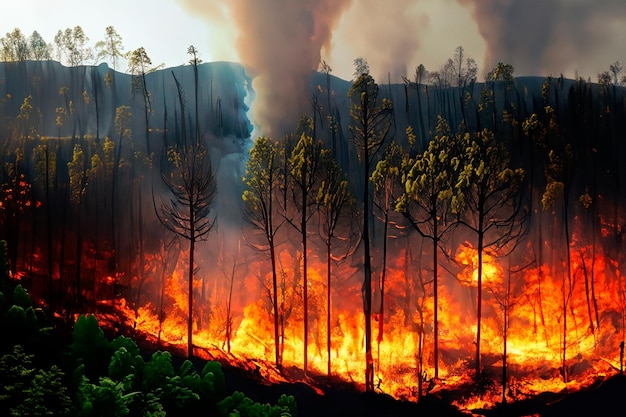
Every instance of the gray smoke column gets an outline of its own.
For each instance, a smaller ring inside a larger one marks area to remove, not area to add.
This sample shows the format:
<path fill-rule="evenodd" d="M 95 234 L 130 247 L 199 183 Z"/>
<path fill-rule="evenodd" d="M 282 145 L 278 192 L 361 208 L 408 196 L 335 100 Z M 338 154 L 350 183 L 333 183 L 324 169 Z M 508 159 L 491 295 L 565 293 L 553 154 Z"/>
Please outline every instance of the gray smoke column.
<path fill-rule="evenodd" d="M 623 39 L 626 34 L 626 2 L 621 0 L 456 0 L 461 4 L 469 7 L 482 37 L 488 45 L 483 68 L 486 72 L 500 61 L 514 65 L 517 75 L 558 75 L 564 72 L 576 70 L 588 71 L 598 67 L 598 62 L 590 63 L 611 45 L 618 51 L 611 43 L 616 39 Z M 616 56 L 601 65 L 607 66 L 622 57 Z M 585 74 L 595 78 L 597 73 Z"/>
<path fill-rule="evenodd" d="M 333 29 L 342 13 L 350 6 L 352 0 L 231 0 L 227 1 L 211 0 L 179 0 L 184 4 L 213 24 L 229 20 L 235 25 L 237 32 L 236 47 L 240 62 L 247 70 L 252 78 L 256 96 L 252 109 L 254 121 L 262 132 L 257 132 L 278 138 L 294 129 L 300 116 L 305 112 L 311 114 L 311 92 L 309 88 L 311 72 L 320 65 L 322 48 L 329 48 Z"/>

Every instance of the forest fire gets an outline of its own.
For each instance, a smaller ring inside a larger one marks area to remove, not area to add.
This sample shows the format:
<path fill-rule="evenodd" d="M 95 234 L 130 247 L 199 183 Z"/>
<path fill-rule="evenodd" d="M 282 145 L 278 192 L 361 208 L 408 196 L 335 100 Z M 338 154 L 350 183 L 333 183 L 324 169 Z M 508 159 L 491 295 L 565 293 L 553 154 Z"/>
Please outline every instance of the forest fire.
<path fill-rule="evenodd" d="M 498 376 L 502 372 L 504 309 L 507 305 L 507 376 L 506 399 L 510 402 L 547 392 L 580 389 L 603 377 L 616 373 L 620 368 L 621 319 L 623 315 L 623 284 L 617 274 L 610 279 L 605 258 L 597 253 L 593 271 L 596 299 L 591 302 L 586 295 L 584 273 L 590 274 L 589 248 L 585 248 L 572 258 L 574 275 L 566 309 L 570 322 L 566 330 L 567 345 L 563 353 L 563 323 L 562 276 L 554 276 L 549 265 L 505 269 L 504 260 L 487 256 L 483 258 L 484 282 L 489 294 L 484 298 L 483 345 L 484 366 L 494 378 L 491 388 L 454 401 L 461 409 L 491 408 L 501 401 L 502 386 Z M 441 389 L 452 390 L 473 383 L 471 364 L 476 326 L 474 315 L 477 251 L 467 243 L 460 246 L 451 265 L 460 272 L 449 281 L 457 283 L 441 289 L 440 308 L 442 361 L 439 380 L 432 379 L 432 313 L 432 296 L 424 295 L 422 317 L 415 307 L 403 308 L 401 300 L 407 282 L 415 278 L 406 276 L 405 256 L 399 256 L 392 262 L 388 275 L 387 312 L 376 316 L 385 326 L 376 326 L 375 369 L 376 389 L 402 399 L 418 400 L 418 356 L 419 330 L 423 327 L 422 342 L 424 394 L 435 394 Z M 235 357 L 258 361 L 268 382 L 280 382 L 285 380 L 273 367 L 272 315 L 268 297 L 237 301 L 228 299 L 229 279 L 223 279 L 221 284 L 211 283 L 194 321 L 194 346 L 225 352 Z M 358 286 L 348 278 L 333 296 L 331 339 L 332 375 L 360 384 L 364 367 L 363 348 L 364 338 Z M 152 338 L 172 344 L 184 345 L 187 307 L 186 284 L 183 271 L 187 266 L 179 264 L 166 281 L 163 321 L 156 305 L 149 301 L 135 311 L 122 303 L 120 310 L 137 329 Z M 288 309 L 282 331 L 283 366 L 302 368 L 302 309 L 294 302 L 297 296 L 298 256 L 291 256 L 295 251 L 285 249 L 280 254 L 281 265 L 296 265 L 284 268 L 285 304 L 282 308 Z M 309 371 L 316 375 L 325 375 L 327 371 L 325 308 L 324 264 L 311 262 L 309 271 L 310 293 L 316 310 L 311 319 L 312 336 L 309 340 Z M 252 289 L 248 294 L 268 294 L 266 286 L 270 281 L 270 273 L 250 272 L 237 278 L 234 285 Z M 349 277 L 358 269 L 345 264 L 337 276 Z M 566 382 L 562 373 L 563 355 L 568 369 Z M 194 286 L 198 296 L 202 291 L 202 283 L 198 280 Z M 599 327 L 595 321 L 595 307 L 601 311 Z M 248 266 L 249 271 L 262 268 L 261 263 Z M 185 253 L 177 258 L 184 265 Z"/>
<path fill-rule="evenodd" d="M 261 137 L 251 141 L 245 103 L 249 80 L 240 67 L 224 63 L 199 66 L 144 74 L 154 107 L 126 93 L 141 75 L 116 75 L 116 90 L 104 90 L 107 66 L 96 67 L 84 92 L 55 88 L 41 92 L 54 106 L 40 112 L 52 115 L 73 95 L 72 105 L 35 124 L 29 86 L 14 97 L 26 97 L 21 104 L 7 101 L 1 109 L 13 122 L 0 127 L 7 140 L 0 204 L 0 238 L 6 240 L 10 271 L 57 317 L 68 320 L 82 313 L 110 314 L 151 341 L 200 355 L 207 352 L 248 367 L 271 383 L 297 379 L 308 383 L 346 381 L 365 391 L 375 391 L 418 403 L 426 397 L 445 397 L 462 409 L 488 408 L 550 392 L 572 391 L 622 371 L 626 302 L 622 230 L 625 221 L 621 138 L 626 124 L 623 89 L 610 85 L 590 85 L 583 80 L 513 79 L 511 67 L 497 68 L 510 76 L 462 88 L 414 82 L 387 88 L 392 98 L 405 97 L 405 110 L 385 96 L 367 72 L 350 85 L 318 74 L 315 103 L 329 103 L 312 117 L 303 116 L 293 132 L 282 139 Z M 30 65 L 28 75 L 58 72 L 74 82 L 82 78 L 53 63 Z M 349 99 L 352 109 L 332 103 L 340 95 Z M 198 94 L 203 82 L 216 88 L 208 95 Z M 185 90 L 199 102 L 193 106 L 184 100 Z M 103 114 L 104 102 L 120 104 Z M 5 78 L 17 77 L 8 66 Z M 363 135 L 374 124 L 377 132 Z"/>

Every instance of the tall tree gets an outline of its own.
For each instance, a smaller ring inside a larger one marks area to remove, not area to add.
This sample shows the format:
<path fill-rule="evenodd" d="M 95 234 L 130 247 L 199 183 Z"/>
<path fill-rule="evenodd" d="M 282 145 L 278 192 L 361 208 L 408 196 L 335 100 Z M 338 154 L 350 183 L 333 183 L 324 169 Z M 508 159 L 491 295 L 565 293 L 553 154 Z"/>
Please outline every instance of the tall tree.
<path fill-rule="evenodd" d="M 445 72 L 451 76 L 452 84 L 457 87 L 459 95 L 459 103 L 462 115 L 462 119 L 464 126 L 468 127 L 468 121 L 466 111 L 466 106 L 471 98 L 471 88 L 476 80 L 478 67 L 475 61 L 472 57 L 466 55 L 465 50 L 462 46 L 458 46 L 455 50 L 452 58 L 448 59 L 445 65 Z"/>
<path fill-rule="evenodd" d="M 384 315 L 385 309 L 385 284 L 387 271 L 388 243 L 390 233 L 389 229 L 393 224 L 392 216 L 393 216 L 395 202 L 402 193 L 403 188 L 401 167 L 404 159 L 408 157 L 400 146 L 394 140 L 387 148 L 383 157 L 377 164 L 370 178 L 374 186 L 373 199 L 373 203 L 379 213 L 379 217 L 383 224 L 382 249 L 382 263 L 379 276 L 377 280 L 376 291 L 378 291 L 380 303 L 376 308 L 378 312 L 378 323 L 379 325 L 377 337 L 378 363 L 380 358 L 380 345 L 383 340 L 385 319 Z M 415 138 L 410 127 L 408 130 L 410 134 L 413 144 Z"/>
<path fill-rule="evenodd" d="M 278 244 L 276 238 L 279 230 L 284 222 L 284 217 L 280 217 L 277 208 L 279 204 L 275 201 L 282 183 L 281 174 L 280 149 L 270 138 L 263 136 L 256 140 L 250 152 L 250 156 L 246 164 L 246 169 L 243 181 L 245 188 L 242 197 L 244 204 L 244 213 L 246 218 L 262 237 L 260 238 L 268 244 L 254 244 L 256 249 L 269 251 L 272 273 L 272 288 L 271 301 L 273 310 L 274 328 L 275 362 L 277 368 L 282 369 L 281 341 L 279 336 L 280 320 L 278 289 L 278 270 L 276 248 Z"/>
<path fill-rule="evenodd" d="M 357 58 L 355 62 L 355 74 L 360 73 L 349 89 L 348 95 L 352 102 L 350 112 L 353 122 L 349 127 L 353 143 L 357 150 L 362 172 L 360 178 L 362 182 L 362 192 L 360 196 L 362 205 L 363 226 L 361 243 L 364 251 L 364 277 L 362 289 L 365 326 L 365 354 L 366 362 L 365 379 L 366 391 L 374 391 L 374 373 L 371 340 L 372 279 L 372 270 L 370 249 L 370 224 L 372 220 L 371 195 L 369 180 L 375 159 L 379 151 L 383 146 L 391 127 L 392 111 L 392 103 L 388 98 L 379 98 L 379 89 L 374 79 L 369 73 L 369 68 L 366 60 Z"/>
<path fill-rule="evenodd" d="M 199 82 L 198 75 L 198 66 L 202 61 L 199 57 L 199 52 L 195 46 L 192 45 L 188 47 L 187 53 L 191 56 L 190 62 L 193 68 L 194 76 L 194 100 L 195 122 L 195 140 L 199 140 L 200 134 L 200 123 L 198 101 L 198 93 L 199 91 L 198 86 Z"/>
<path fill-rule="evenodd" d="M 98 60 L 106 59 L 110 60 L 114 71 L 117 69 L 117 65 L 120 59 L 124 57 L 124 47 L 122 42 L 122 38 L 117 32 L 113 26 L 107 26 L 105 30 L 105 35 L 104 39 L 99 41 L 95 44 L 96 58 Z"/>
<path fill-rule="evenodd" d="M 573 292 L 573 280 L 571 268 L 571 250 L 570 209 L 574 172 L 575 151 L 571 144 L 567 142 L 558 125 L 554 111 L 549 105 L 545 109 L 548 120 L 548 126 L 545 132 L 545 144 L 548 150 L 548 160 L 544 168 L 544 172 L 546 179 L 546 186 L 542 196 L 542 203 L 544 210 L 549 211 L 556 215 L 556 209 L 560 208 L 560 218 L 562 223 L 564 236 L 564 248 L 566 256 L 566 267 L 563 275 L 562 286 L 562 316 L 563 332 L 562 355 L 563 381 L 567 383 L 569 377 L 567 363 L 568 306 Z"/>
<path fill-rule="evenodd" d="M 87 173 L 84 153 L 80 144 L 78 142 L 74 147 L 73 156 L 71 161 L 67 163 L 69 175 L 70 195 L 70 200 L 74 203 L 76 216 L 75 220 L 76 228 L 76 275 L 74 283 L 74 300 L 79 306 L 82 299 L 81 277 L 82 261 L 82 247 L 83 229 L 81 223 L 81 219 L 82 215 L 84 198 L 87 185 Z"/>
<path fill-rule="evenodd" d="M 312 135 L 313 127 L 311 117 L 303 116 L 300 121 L 298 131 L 301 131 L 300 137 L 288 158 L 289 176 L 293 191 L 292 195 L 295 209 L 299 215 L 299 219 L 292 219 L 287 215 L 288 222 L 301 234 L 302 253 L 303 299 L 303 368 L 306 375 L 308 368 L 308 344 L 309 322 L 308 311 L 309 307 L 308 292 L 308 224 L 317 209 L 317 192 L 320 186 L 320 178 L 325 168 L 325 162 L 330 156 L 330 151 L 326 149 L 321 141 L 315 141 Z"/>
<path fill-rule="evenodd" d="M 151 95 L 147 87 L 146 76 L 161 67 L 153 67 L 152 62 L 145 49 L 141 47 L 127 54 L 128 62 L 128 71 L 132 74 L 131 85 L 131 95 L 141 94 L 144 106 L 145 137 L 146 151 L 149 156 L 151 152 L 149 137 L 150 128 L 149 121 L 152 112 L 151 101 Z M 187 117 L 183 113 L 181 117 Z"/>
<path fill-rule="evenodd" d="M 195 246 L 197 242 L 206 240 L 216 224 L 216 219 L 209 216 L 217 194 L 217 186 L 209 155 L 200 141 L 192 141 L 191 145 L 173 147 L 167 150 L 170 167 L 162 176 L 163 180 L 171 194 L 170 200 L 163 203 L 157 214 L 161 222 L 168 230 L 189 241 L 188 294 L 187 343 L 187 357 L 193 357 L 193 292 L 194 272 L 196 267 L 194 262 Z"/>
<path fill-rule="evenodd" d="M 459 157 L 462 151 L 458 135 L 453 135 L 445 118 L 439 117 L 435 135 L 429 143 L 428 148 L 414 159 L 404 159 L 402 166 L 403 172 L 402 177 L 405 182 L 405 191 L 398 200 L 396 210 L 402 213 L 416 231 L 422 236 L 432 241 L 433 285 L 434 378 L 439 378 L 439 333 L 438 306 L 439 252 L 442 243 L 454 224 L 449 219 L 456 209 L 456 197 L 454 187 L 458 177 Z M 409 142 L 411 136 L 409 131 Z"/>
<path fill-rule="evenodd" d="M 332 263 L 334 259 L 342 259 L 335 252 L 341 249 L 347 255 L 351 250 L 356 239 L 351 238 L 355 230 L 351 227 L 355 219 L 355 208 L 354 199 L 350 191 L 348 182 L 345 173 L 333 158 L 326 159 L 324 172 L 316 199 L 319 205 L 319 231 L 326 250 L 326 260 L 327 274 L 326 285 L 327 295 L 326 315 L 327 369 L 327 375 L 331 376 L 332 366 L 331 344 L 332 292 Z"/>
<path fill-rule="evenodd" d="M 118 206 L 117 199 L 119 195 L 120 171 L 121 162 L 124 154 L 131 153 L 125 149 L 130 145 L 133 134 L 131 126 L 133 116 L 129 106 L 120 106 L 116 108 L 115 117 L 115 131 L 117 138 L 117 149 L 113 141 L 105 139 L 103 147 L 105 170 L 110 174 L 111 194 L 110 200 L 111 204 L 111 245 L 116 267 L 118 266 L 120 255 L 116 249 L 119 247 L 118 234 L 120 228 L 117 222 L 118 218 Z"/>
<path fill-rule="evenodd" d="M 51 47 L 42 37 L 37 31 L 33 31 L 31 35 L 28 40 L 30 49 L 30 55 L 31 59 L 38 61 L 48 60 L 51 59 Z"/>
<path fill-rule="evenodd" d="M 475 134 L 465 133 L 460 138 L 464 152 L 459 161 L 461 170 L 457 184 L 459 195 L 457 203 L 463 203 L 461 223 L 476 234 L 477 242 L 476 246 L 478 257 L 477 280 L 477 319 L 475 369 L 477 379 L 482 370 L 481 361 L 481 343 L 483 287 L 483 255 L 488 249 L 493 256 L 506 254 L 516 245 L 526 232 L 526 207 L 522 203 L 520 189 L 526 172 L 521 168 L 511 168 L 509 153 L 502 141 L 498 140 L 490 130 L 484 130 Z"/>
<path fill-rule="evenodd" d="M 46 211 L 46 238 L 48 278 L 48 296 L 47 300 L 50 311 L 54 311 L 55 304 L 54 295 L 53 266 L 54 258 L 53 239 L 52 200 L 51 191 L 56 173 L 56 146 L 51 144 L 52 139 L 46 138 L 36 149 L 36 173 L 37 183 L 43 185 L 43 189 L 44 201 L 43 203 Z"/>

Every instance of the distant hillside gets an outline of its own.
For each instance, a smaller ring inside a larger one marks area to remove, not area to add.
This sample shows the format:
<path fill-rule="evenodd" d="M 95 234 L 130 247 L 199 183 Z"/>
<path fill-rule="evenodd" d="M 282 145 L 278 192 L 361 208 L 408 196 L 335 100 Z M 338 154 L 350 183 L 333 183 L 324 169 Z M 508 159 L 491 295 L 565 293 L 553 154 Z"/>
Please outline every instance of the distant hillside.
<path fill-rule="evenodd" d="M 32 104 L 39 116 L 35 124 L 36 133 L 43 136 L 62 136 L 81 137 L 88 135 L 100 138 L 115 135 L 115 109 L 120 106 L 129 106 L 134 116 L 133 132 L 144 132 L 144 103 L 142 94 L 131 92 L 132 75 L 114 71 L 105 64 L 90 66 L 66 67 L 55 61 L 24 61 L 20 62 L 0 63 L 0 91 L 2 95 L 0 117 L 6 122 L 16 117 L 25 98 L 32 95 Z M 205 134 L 242 140 L 249 137 L 250 125 L 246 116 L 249 79 L 240 65 L 226 62 L 202 63 L 198 66 L 199 83 L 198 106 L 200 110 L 201 128 Z M 174 76 L 180 82 L 185 95 L 188 110 L 194 106 L 194 77 L 191 65 L 153 71 L 145 76 L 151 110 L 149 118 L 150 141 L 161 143 L 168 135 L 163 132 L 164 126 L 175 126 L 175 116 L 181 112 Z M 69 115 L 61 128 L 56 125 L 57 108 L 65 108 Z"/>

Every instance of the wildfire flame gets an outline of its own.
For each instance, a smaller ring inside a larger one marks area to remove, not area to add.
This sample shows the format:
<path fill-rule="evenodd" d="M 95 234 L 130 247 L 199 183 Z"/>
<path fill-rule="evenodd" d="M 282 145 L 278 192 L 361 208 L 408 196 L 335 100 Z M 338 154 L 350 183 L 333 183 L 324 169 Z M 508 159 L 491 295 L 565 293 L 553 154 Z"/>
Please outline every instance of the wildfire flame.
<path fill-rule="evenodd" d="M 502 259 L 487 254 L 483 255 L 483 311 L 481 348 L 484 365 L 493 370 L 494 382 L 490 390 L 455 401 L 458 407 L 472 409 L 492 406 L 501 400 L 502 385 L 497 376 L 503 365 L 505 305 L 507 315 L 506 342 L 508 378 L 506 396 L 513 401 L 543 392 L 578 388 L 591 383 L 596 378 L 615 373 L 620 366 L 619 345 L 623 339 L 624 283 L 617 263 L 585 247 L 572 252 L 570 281 L 560 261 L 554 267 L 533 264 L 514 270 Z M 418 378 L 422 378 L 423 393 L 461 386 L 472 380 L 472 358 L 475 351 L 478 253 L 470 244 L 463 244 L 455 253 L 456 269 L 439 289 L 439 311 L 441 360 L 438 381 L 433 380 L 433 305 L 432 282 L 424 279 L 432 270 L 417 271 L 407 264 L 406 256 L 398 256 L 388 264 L 384 314 L 375 314 L 374 320 L 384 320 L 384 327 L 374 326 L 373 341 L 379 340 L 376 332 L 383 331 L 380 343 L 374 342 L 376 388 L 401 399 L 418 399 Z M 233 284 L 237 288 L 228 308 L 229 279 L 215 280 L 209 284 L 198 278 L 195 283 L 194 345 L 229 352 L 230 357 L 254 361 L 268 379 L 275 381 L 283 379 L 279 372 L 270 369 L 274 359 L 273 316 L 270 293 L 271 273 L 261 260 L 248 264 L 247 272 Z M 332 374 L 348 381 L 362 382 L 365 367 L 363 318 L 358 267 L 345 264 L 332 276 L 331 349 Z M 181 253 L 176 269 L 166 278 L 162 314 L 153 297 L 133 310 L 127 304 L 117 307 L 140 331 L 164 342 L 183 345 L 186 341 L 187 295 L 185 253 Z M 303 362 L 303 315 L 299 269 L 301 254 L 290 249 L 280 252 L 282 312 L 284 317 L 283 366 L 301 367 Z M 326 265 L 311 253 L 308 272 L 310 333 L 308 365 L 310 371 L 323 375 L 327 373 Z M 587 294 L 592 278 L 595 291 L 593 304 Z M 422 368 L 419 364 L 418 346 L 421 340 Z M 570 379 L 562 378 L 564 362 Z M 157 268 L 145 267 L 156 275 Z"/>

